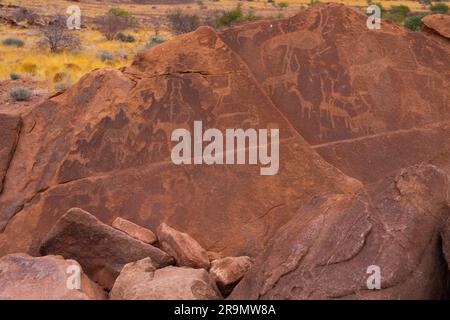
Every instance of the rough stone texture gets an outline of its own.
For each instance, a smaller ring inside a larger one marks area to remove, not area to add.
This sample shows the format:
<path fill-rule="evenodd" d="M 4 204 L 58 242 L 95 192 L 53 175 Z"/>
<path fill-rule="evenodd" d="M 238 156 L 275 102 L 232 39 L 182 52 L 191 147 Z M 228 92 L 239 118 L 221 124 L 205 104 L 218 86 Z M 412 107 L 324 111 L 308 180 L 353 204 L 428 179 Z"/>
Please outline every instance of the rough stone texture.
<path fill-rule="evenodd" d="M 241 280 L 252 264 L 252 261 L 250 257 L 242 256 L 244 257 L 228 257 L 221 259 L 214 260 L 211 264 L 210 274 L 215 281 L 218 287 L 224 296 L 228 296 L 237 283 Z"/>
<path fill-rule="evenodd" d="M 405 169 L 395 176 L 368 187 L 355 196 L 341 195 L 319 198 L 300 210 L 295 217 L 278 231 L 265 251 L 231 294 L 232 299 L 385 299 L 432 299 L 449 298 L 449 268 L 445 261 L 441 243 L 443 231 L 447 230 L 450 213 L 449 174 L 434 166 L 427 166 Z M 372 265 L 380 266 L 381 273 L 381 290 L 367 290 L 367 268 Z"/>
<path fill-rule="evenodd" d="M 143 260 L 128 264 L 124 268 L 117 279 L 110 294 L 110 299 L 115 300 L 214 300 L 221 299 L 220 294 L 205 269 L 194 269 L 182 267 L 168 267 L 156 270 L 153 265 L 151 259 L 148 258 Z"/>
<path fill-rule="evenodd" d="M 276 229 L 288 221 L 299 207 L 310 200 L 314 194 L 325 192 L 353 192 L 362 186 L 359 182 L 346 176 L 323 160 L 303 139 L 276 108 L 240 58 L 225 44 L 214 30 L 203 27 L 192 33 L 183 35 L 140 54 L 132 66 L 121 71 L 109 69 L 92 71 L 64 93 L 48 100 L 23 117 L 23 130 L 28 133 L 21 136 L 8 173 L 16 179 L 7 185 L 0 199 L 0 229 L 4 229 L 0 243 L 0 254 L 17 251 L 36 253 L 40 243 L 54 223 L 71 207 L 82 207 L 109 225 L 118 215 L 154 231 L 162 221 L 191 235 L 209 251 L 216 251 L 224 256 L 257 255 Z M 179 128 L 192 128 L 194 120 L 202 120 L 204 128 L 217 128 L 223 131 L 227 128 L 280 128 L 280 156 L 282 160 L 278 174 L 273 176 L 261 176 L 259 165 L 232 165 L 210 166 L 195 165 L 177 166 L 170 159 L 170 152 L 174 144 L 170 140 L 172 130 Z"/>
<path fill-rule="evenodd" d="M 425 27 L 433 31 L 447 39 L 450 39 L 450 16 L 445 14 L 434 14 L 432 15 L 428 15 L 423 18 L 422 21 L 423 22 Z"/>
<path fill-rule="evenodd" d="M 103 300 L 106 296 L 102 289 L 93 282 L 82 272 L 81 275 L 81 285 L 80 289 L 68 289 L 67 284 L 68 276 L 70 276 L 70 268 L 68 274 L 68 268 L 74 265 L 81 269 L 80 265 L 74 260 L 66 260 L 60 256 L 32 257 L 26 254 L 20 253 L 3 256 L 0 260 L 0 300 Z"/>
<path fill-rule="evenodd" d="M 163 250 L 171 256 L 175 258 L 177 265 L 195 268 L 200 268 L 209 269 L 210 265 L 210 260 L 207 251 L 194 239 L 187 234 L 176 230 L 164 223 L 158 227 L 156 232 L 161 249 Z"/>
<path fill-rule="evenodd" d="M 113 221 L 112 226 L 117 229 L 126 233 L 132 237 L 149 244 L 154 244 L 157 240 L 156 235 L 150 230 L 146 228 L 140 226 L 125 219 L 118 217 Z"/>
<path fill-rule="evenodd" d="M 341 4 L 324 4 L 315 6 L 290 18 L 246 24 L 225 30 L 220 36 L 243 59 L 273 102 L 303 137 L 312 145 L 320 148 L 319 152 L 328 161 L 353 177 L 372 182 L 408 165 L 412 165 L 436 156 L 440 150 L 428 147 L 429 139 L 410 131 L 431 126 L 438 127 L 444 122 L 450 120 L 450 42 L 437 42 L 431 35 L 411 31 L 383 20 L 381 30 L 369 30 L 366 25 L 367 15 L 355 9 Z M 436 140 L 448 145 L 450 135 L 448 130 L 436 129 Z M 401 148 L 394 139 L 401 143 L 407 140 L 417 153 L 401 153 Z M 338 141 L 346 144 L 337 146 L 343 151 L 334 153 Z"/>
<path fill-rule="evenodd" d="M 159 268 L 166 266 L 172 263 L 173 259 L 165 253 L 157 248 L 135 239 L 101 222 L 89 213 L 78 208 L 73 208 L 68 211 L 56 224 L 44 240 L 40 249 L 40 254 L 58 254 L 68 258 L 75 259 L 81 264 L 87 275 L 93 280 L 97 282 L 107 289 L 111 289 L 116 278 L 125 264 L 142 259 L 146 257 L 151 257 L 155 266 Z"/>
<path fill-rule="evenodd" d="M 17 144 L 20 132 L 21 125 L 21 121 L 20 117 L 11 115 L 0 114 L 0 194 L 2 193 L 4 182 L 5 177 L 7 172 Z"/>

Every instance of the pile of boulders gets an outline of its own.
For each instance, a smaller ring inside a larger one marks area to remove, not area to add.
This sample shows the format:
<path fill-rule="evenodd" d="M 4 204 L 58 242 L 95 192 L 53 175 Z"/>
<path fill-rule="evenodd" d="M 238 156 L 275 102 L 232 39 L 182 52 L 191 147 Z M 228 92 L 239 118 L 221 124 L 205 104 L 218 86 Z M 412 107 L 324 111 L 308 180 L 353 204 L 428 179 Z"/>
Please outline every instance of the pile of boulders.
<path fill-rule="evenodd" d="M 41 257 L 34 257 L 21 253 L 7 255 L 0 259 L 0 299 L 105 299 L 109 298 L 117 300 L 132 299 L 221 299 L 228 296 L 253 263 L 250 257 L 220 257 L 217 253 L 207 251 L 192 237 L 163 223 L 157 229 L 155 234 L 150 230 L 120 217 L 116 218 L 110 226 L 105 224 L 89 213 L 79 208 L 72 208 L 63 216 L 57 222 L 40 245 Z"/>

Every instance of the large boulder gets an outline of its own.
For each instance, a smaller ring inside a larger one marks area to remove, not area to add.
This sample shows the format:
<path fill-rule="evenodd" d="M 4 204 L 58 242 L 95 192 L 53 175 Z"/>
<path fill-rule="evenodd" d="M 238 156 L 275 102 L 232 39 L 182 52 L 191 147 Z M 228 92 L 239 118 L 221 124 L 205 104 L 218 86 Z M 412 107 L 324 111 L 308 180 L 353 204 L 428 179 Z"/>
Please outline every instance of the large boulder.
<path fill-rule="evenodd" d="M 187 234 L 176 230 L 163 222 L 158 228 L 156 232 L 161 249 L 174 258 L 178 266 L 184 266 L 194 268 L 200 268 L 209 269 L 210 265 L 209 256 L 207 252 L 197 241 Z"/>
<path fill-rule="evenodd" d="M 0 260 L 0 300 L 103 300 L 106 296 L 105 292 L 93 282 L 82 272 L 81 267 L 75 260 L 66 260 L 60 256 L 31 257 L 27 254 L 19 253 L 4 256 Z M 71 276 L 75 276 L 72 282 Z M 79 275 L 74 272 L 81 272 Z"/>
<path fill-rule="evenodd" d="M 216 286 L 209 276 L 206 270 L 202 269 L 195 269 L 183 267 L 167 267 L 156 270 L 150 258 L 147 258 L 142 260 L 132 263 L 126 265 L 118 277 L 110 294 L 111 300 L 216 300 L 221 298 Z"/>
<path fill-rule="evenodd" d="M 309 201 L 314 194 L 325 192 L 353 192 L 361 186 L 359 182 L 346 176 L 323 160 L 292 127 L 289 122 L 277 109 L 239 56 L 235 54 L 212 28 L 203 27 L 192 33 L 186 34 L 139 54 L 132 66 L 122 70 L 104 69 L 91 72 L 65 92 L 46 101 L 23 116 L 23 130 L 7 174 L 11 177 L 0 197 L 0 229 L 4 229 L 0 246 L 0 254 L 17 251 L 38 254 L 39 244 L 62 214 L 73 207 L 81 207 L 109 225 L 119 216 L 154 231 L 163 222 L 192 236 L 206 249 L 227 256 L 256 255 L 275 231 L 292 217 L 298 207 Z M 184 128 L 192 132 L 195 119 L 203 122 L 203 130 L 216 128 L 223 132 L 228 128 L 280 129 L 280 166 L 277 175 L 262 176 L 259 165 L 176 165 L 171 160 L 171 151 L 176 143 L 171 141 L 171 134 L 175 129 Z"/>
<path fill-rule="evenodd" d="M 434 14 L 432 15 L 428 15 L 423 18 L 422 21 L 425 27 L 425 28 L 438 34 L 447 39 L 450 39 L 450 16 L 446 14 Z"/>
<path fill-rule="evenodd" d="M 448 241 L 450 214 L 449 174 L 431 165 L 405 169 L 396 175 L 369 187 L 357 195 L 341 195 L 320 197 L 300 210 L 294 218 L 279 230 L 263 253 L 231 294 L 230 299 L 437 299 L 448 298 L 450 294 L 448 258 Z M 376 283 L 377 273 L 380 277 L 380 289 L 371 290 Z"/>
<path fill-rule="evenodd" d="M 103 223 L 89 213 L 78 208 L 73 208 L 68 211 L 56 224 L 44 240 L 40 249 L 40 254 L 56 254 L 61 255 L 68 259 L 74 259 L 78 261 L 91 279 L 99 283 L 106 289 L 111 289 L 116 278 L 125 264 L 148 257 L 152 258 L 154 265 L 159 268 L 164 267 L 172 263 L 173 259 L 159 249 L 127 235 Z"/>
<path fill-rule="evenodd" d="M 228 296 L 229 294 L 239 281 L 241 280 L 252 264 L 252 261 L 250 257 L 243 256 L 241 257 L 227 257 L 219 259 L 212 261 L 211 266 L 210 273 L 212 277 L 216 283 L 218 287 L 224 296 Z"/>

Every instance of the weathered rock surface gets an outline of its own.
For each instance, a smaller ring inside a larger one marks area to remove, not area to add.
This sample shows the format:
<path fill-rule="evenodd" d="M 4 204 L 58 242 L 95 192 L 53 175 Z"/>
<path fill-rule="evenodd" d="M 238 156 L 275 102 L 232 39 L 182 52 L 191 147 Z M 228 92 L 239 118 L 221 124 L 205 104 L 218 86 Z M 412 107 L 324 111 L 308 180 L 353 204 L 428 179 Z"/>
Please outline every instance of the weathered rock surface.
<path fill-rule="evenodd" d="M 225 256 L 256 255 L 277 229 L 291 218 L 295 211 L 315 194 L 325 192 L 352 192 L 360 188 L 360 183 L 326 163 L 303 139 L 276 108 L 240 58 L 225 44 L 214 30 L 203 27 L 192 33 L 183 35 L 140 54 L 132 66 L 123 71 L 108 69 L 93 71 L 64 93 L 48 100 L 23 116 L 23 132 L 8 170 L 14 181 L 8 184 L 0 198 L 0 228 L 3 232 L 0 244 L 0 254 L 17 251 L 25 251 L 36 254 L 40 243 L 54 223 L 71 207 L 82 207 L 109 225 L 119 215 L 154 231 L 162 221 L 191 235 L 209 251 L 215 251 Z M 204 129 L 215 128 L 223 131 L 227 128 L 280 128 L 280 168 L 276 176 L 261 176 L 259 165 L 190 165 L 178 166 L 172 163 L 170 153 L 174 144 L 170 140 L 172 130 L 179 128 L 192 129 L 194 120 L 202 120 Z"/>
<path fill-rule="evenodd" d="M 112 226 L 113 227 L 128 234 L 129 235 L 134 238 L 149 244 L 154 244 L 157 240 L 156 235 L 150 230 L 125 219 L 118 217 L 113 221 Z"/>
<path fill-rule="evenodd" d="M 433 165 L 426 166 L 405 169 L 395 176 L 368 187 L 362 192 L 353 196 L 339 195 L 320 198 L 300 210 L 294 218 L 279 230 L 263 253 L 231 294 L 231 299 L 337 299 L 434 299 L 449 298 L 449 268 L 443 254 L 448 258 L 448 249 L 442 249 L 441 241 L 448 244 L 448 224 L 450 213 L 449 175 Z M 379 266 L 381 273 L 381 290 L 367 290 L 367 269 L 373 265 Z"/>
<path fill-rule="evenodd" d="M 328 161 L 350 176 L 370 182 L 380 179 L 401 168 L 406 164 L 411 165 L 421 162 L 423 158 L 432 159 L 440 150 L 428 147 L 429 140 L 410 131 L 431 126 L 438 127 L 442 121 L 450 121 L 450 43 L 437 42 L 429 34 L 408 31 L 404 28 L 383 20 L 381 30 L 369 30 L 366 25 L 367 15 L 355 9 L 341 4 L 324 4 L 312 7 L 291 18 L 246 24 L 228 29 L 221 34 L 222 39 L 243 59 L 272 101 L 296 129 Z M 437 141 L 450 141 L 449 130 L 437 129 Z M 419 153 L 400 153 L 405 140 Z M 334 150 L 339 142 L 345 143 L 341 148 L 346 150 L 336 154 Z"/>
<path fill-rule="evenodd" d="M 147 258 L 133 263 L 127 264 L 118 277 L 110 294 L 111 300 L 214 300 L 221 299 L 220 294 L 205 269 L 194 269 L 183 267 L 173 267 L 171 266 L 156 270 L 152 263 L 151 259 Z"/>
<path fill-rule="evenodd" d="M 158 227 L 156 232 L 161 249 L 174 258 L 178 266 L 182 266 L 194 268 L 200 268 L 209 269 L 210 265 L 209 256 L 207 252 L 197 241 L 187 234 L 174 229 L 164 223 Z"/>
<path fill-rule="evenodd" d="M 447 39 L 450 39 L 450 16 L 445 14 L 434 14 L 432 15 L 428 15 L 423 18 L 422 21 L 423 22 L 425 27 L 437 33 Z"/>
<path fill-rule="evenodd" d="M 8 115 L 4 114 L 0 114 L 0 175 L 0 195 L 3 189 L 3 184 L 8 168 L 16 147 L 18 140 L 20 132 L 21 125 L 21 121 L 20 117 L 16 116 Z"/>
<path fill-rule="evenodd" d="M 32 257 L 26 254 L 20 253 L 3 256 L 0 260 L 0 300 L 103 300 L 106 296 L 102 289 L 93 282 L 81 271 L 80 289 L 69 289 L 68 282 L 68 277 L 74 272 L 69 268 L 81 269 L 80 265 L 74 260 L 66 260 L 60 256 Z"/>
<path fill-rule="evenodd" d="M 243 256 L 241 257 L 228 257 L 212 261 L 211 266 L 210 273 L 213 279 L 224 296 L 228 296 L 237 283 L 241 280 L 252 264 L 252 261 L 250 257 Z"/>
<path fill-rule="evenodd" d="M 64 256 L 65 258 L 77 260 L 91 279 L 97 282 L 107 289 L 111 289 L 116 278 L 125 264 L 145 258 L 150 257 L 156 267 L 160 268 L 171 264 L 173 259 L 159 249 L 143 242 L 135 239 L 101 222 L 89 213 L 78 208 L 73 208 L 68 211 L 56 224 L 44 240 L 40 249 L 40 254 L 56 254 Z"/>

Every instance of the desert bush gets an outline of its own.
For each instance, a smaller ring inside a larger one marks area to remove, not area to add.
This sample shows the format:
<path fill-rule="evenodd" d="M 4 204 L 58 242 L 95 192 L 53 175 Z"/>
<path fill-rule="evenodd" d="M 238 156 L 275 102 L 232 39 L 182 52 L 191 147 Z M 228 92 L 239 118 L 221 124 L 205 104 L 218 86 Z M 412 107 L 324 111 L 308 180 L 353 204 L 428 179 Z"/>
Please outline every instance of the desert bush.
<path fill-rule="evenodd" d="M 404 26 L 409 29 L 413 31 L 420 31 L 422 27 L 423 24 L 422 19 L 425 16 L 423 15 L 418 15 L 416 16 L 412 16 L 407 18 L 404 23 Z"/>
<path fill-rule="evenodd" d="M 132 43 L 136 41 L 135 37 L 134 36 L 130 34 L 126 35 L 124 33 L 120 32 L 116 34 L 115 39 L 116 39 L 123 42 Z"/>
<path fill-rule="evenodd" d="M 97 56 L 102 62 L 111 61 L 114 59 L 114 55 L 112 53 L 105 51 L 103 51 L 99 53 L 98 54 Z"/>
<path fill-rule="evenodd" d="M 71 85 L 70 82 L 60 82 L 55 84 L 55 89 L 59 91 L 65 91 L 70 88 Z"/>
<path fill-rule="evenodd" d="M 66 22 L 66 17 L 62 15 L 56 15 L 51 18 L 50 24 L 43 29 L 43 37 L 39 44 L 44 47 L 48 47 L 51 52 L 58 52 L 62 50 L 78 48 L 80 45 L 80 41 L 76 35 L 71 31 L 67 29 Z"/>
<path fill-rule="evenodd" d="M 280 2 L 279 4 L 278 2 L 278 7 L 284 9 L 282 8 L 287 8 L 288 7 L 288 3 L 284 2 Z"/>
<path fill-rule="evenodd" d="M 176 11 L 169 13 L 167 17 L 171 26 L 172 31 L 176 34 L 181 34 L 191 32 L 195 30 L 200 26 L 200 22 L 199 17 L 195 14 L 187 14 L 177 9 Z"/>
<path fill-rule="evenodd" d="M 21 78 L 20 74 L 19 74 L 15 72 L 11 72 L 10 75 L 10 79 L 13 80 L 17 80 L 21 79 Z"/>
<path fill-rule="evenodd" d="M 126 29 L 132 26 L 132 21 L 130 16 L 126 14 L 119 14 L 110 11 L 106 14 L 102 16 L 96 17 L 96 23 L 99 31 L 105 36 L 107 40 L 113 40 L 117 33 Z"/>
<path fill-rule="evenodd" d="M 390 10 L 388 11 L 392 14 L 400 15 L 406 17 L 410 11 L 409 7 L 405 5 L 399 5 L 395 6 L 392 6 Z"/>
<path fill-rule="evenodd" d="M 238 23 L 243 21 L 243 12 L 240 4 L 238 4 L 236 8 L 232 10 L 225 12 L 221 13 L 223 14 L 217 18 L 216 23 L 217 27 L 231 26 L 233 24 Z"/>
<path fill-rule="evenodd" d="M 18 8 L 14 13 L 14 19 L 17 21 L 27 21 L 27 23 L 32 23 L 36 22 L 39 18 L 39 15 L 34 12 L 33 10 L 26 8 Z"/>
<path fill-rule="evenodd" d="M 23 47 L 24 45 L 24 41 L 21 40 L 16 38 L 7 38 L 2 41 L 2 44 L 6 46 L 12 46 Z"/>
<path fill-rule="evenodd" d="M 446 14 L 449 12 L 449 6 L 443 3 L 439 3 L 430 6 L 430 11 L 435 14 L 439 13 Z"/>
<path fill-rule="evenodd" d="M 31 96 L 31 92 L 29 89 L 25 88 L 15 88 L 10 91 L 10 97 L 15 101 L 26 101 L 30 100 Z"/>
<path fill-rule="evenodd" d="M 146 45 L 145 48 L 151 48 L 156 46 L 160 44 L 165 42 L 167 40 L 163 37 L 159 36 L 152 36 L 149 41 Z"/>

